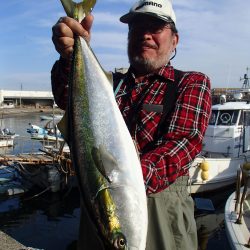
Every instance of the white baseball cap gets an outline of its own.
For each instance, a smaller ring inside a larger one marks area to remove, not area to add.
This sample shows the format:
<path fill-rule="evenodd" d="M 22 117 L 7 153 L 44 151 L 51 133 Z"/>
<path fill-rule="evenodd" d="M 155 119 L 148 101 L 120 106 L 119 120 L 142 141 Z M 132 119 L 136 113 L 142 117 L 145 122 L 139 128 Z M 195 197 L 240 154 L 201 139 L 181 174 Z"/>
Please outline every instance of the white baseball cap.
<path fill-rule="evenodd" d="M 163 20 L 167 22 L 174 22 L 175 26 L 176 24 L 176 18 L 172 5 L 172 1 L 170 0 L 140 0 L 133 5 L 129 12 L 121 17 L 120 16 L 120 21 L 124 23 L 129 23 L 135 16 L 139 14 L 143 14 L 150 15 Z"/>

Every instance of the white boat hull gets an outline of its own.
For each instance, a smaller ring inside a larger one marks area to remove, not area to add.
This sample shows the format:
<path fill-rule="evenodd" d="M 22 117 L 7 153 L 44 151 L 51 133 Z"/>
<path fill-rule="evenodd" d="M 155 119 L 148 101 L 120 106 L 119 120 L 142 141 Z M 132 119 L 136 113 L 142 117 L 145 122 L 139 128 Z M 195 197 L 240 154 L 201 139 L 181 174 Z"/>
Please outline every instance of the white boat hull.
<path fill-rule="evenodd" d="M 14 144 L 14 138 L 0 138 L 0 147 L 12 147 Z"/>
<path fill-rule="evenodd" d="M 189 171 L 190 179 L 190 188 L 191 193 L 196 193 L 213 191 L 222 188 L 224 188 L 235 183 L 236 183 L 237 171 L 239 169 L 240 165 L 246 162 L 246 158 L 243 156 L 236 158 L 204 158 L 200 157 L 196 158 Z M 200 163 L 205 160 L 209 164 L 208 174 L 208 179 L 203 181 L 202 177 L 202 171 L 200 167 Z"/>
<path fill-rule="evenodd" d="M 53 115 L 55 116 L 51 115 L 44 115 L 40 116 L 40 119 L 43 120 L 54 120 L 52 119 L 58 120 L 62 119 L 63 115 Z"/>
<path fill-rule="evenodd" d="M 43 135 L 35 134 L 37 135 L 33 135 L 32 134 L 31 139 L 43 141 L 48 141 L 55 142 L 57 141 L 62 142 L 65 140 L 61 137 L 57 137 L 52 135 L 53 136 L 46 134 L 47 135 Z"/>
<path fill-rule="evenodd" d="M 237 170 L 239 169 L 240 165 L 246 162 L 250 162 L 250 107 L 249 102 L 236 99 L 229 102 L 226 101 L 226 96 L 221 96 L 220 103 L 212 106 L 212 110 L 210 119 L 202 144 L 202 156 L 197 157 L 189 170 L 191 191 L 192 193 L 196 193 L 217 190 L 215 189 L 223 188 L 236 182 Z M 245 89 L 236 93 L 245 93 Z M 207 163 L 201 164 L 204 160 Z"/>

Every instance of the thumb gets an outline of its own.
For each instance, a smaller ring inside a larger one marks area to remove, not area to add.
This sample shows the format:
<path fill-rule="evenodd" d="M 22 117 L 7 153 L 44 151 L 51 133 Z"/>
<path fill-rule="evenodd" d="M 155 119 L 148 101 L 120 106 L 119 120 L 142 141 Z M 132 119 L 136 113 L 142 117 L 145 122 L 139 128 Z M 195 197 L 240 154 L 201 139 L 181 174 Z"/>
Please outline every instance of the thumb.
<path fill-rule="evenodd" d="M 84 19 L 83 19 L 81 23 L 84 29 L 89 33 L 90 33 L 94 18 L 92 14 L 87 15 Z"/>

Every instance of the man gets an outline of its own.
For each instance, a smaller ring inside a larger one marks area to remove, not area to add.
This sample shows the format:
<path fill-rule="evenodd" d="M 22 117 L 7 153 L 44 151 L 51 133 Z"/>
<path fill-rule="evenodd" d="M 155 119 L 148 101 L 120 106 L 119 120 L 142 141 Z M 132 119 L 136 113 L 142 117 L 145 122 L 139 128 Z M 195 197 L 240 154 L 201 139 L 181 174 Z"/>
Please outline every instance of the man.
<path fill-rule="evenodd" d="M 149 223 L 146 250 L 197 249 L 197 240 L 193 201 L 187 191 L 188 170 L 195 156 L 201 151 L 202 141 L 209 119 L 211 106 L 210 81 L 204 74 L 196 72 L 186 72 L 174 70 L 170 63 L 171 56 L 175 53 L 179 38 L 176 26 L 176 17 L 170 0 L 157 0 L 151 1 L 143 0 L 134 4 L 128 13 L 120 18 L 120 22 L 127 23 L 129 28 L 128 37 L 128 54 L 130 65 L 127 74 L 113 73 L 114 90 L 117 102 L 126 123 L 139 151 L 141 164 L 148 200 Z M 70 58 L 73 48 L 74 41 L 73 39 L 74 33 L 81 36 L 90 42 L 90 30 L 93 20 L 93 16 L 89 15 L 80 24 L 68 17 L 60 18 L 58 22 L 53 28 L 53 40 L 56 49 L 60 55 L 60 59 L 55 64 L 52 70 L 52 87 L 56 101 L 59 107 L 65 109 L 67 101 L 67 81 L 70 65 Z M 84 249 L 103 249 L 99 246 L 92 247 L 95 242 L 95 236 L 92 243 Z M 91 242 L 90 238 L 84 237 Z"/>

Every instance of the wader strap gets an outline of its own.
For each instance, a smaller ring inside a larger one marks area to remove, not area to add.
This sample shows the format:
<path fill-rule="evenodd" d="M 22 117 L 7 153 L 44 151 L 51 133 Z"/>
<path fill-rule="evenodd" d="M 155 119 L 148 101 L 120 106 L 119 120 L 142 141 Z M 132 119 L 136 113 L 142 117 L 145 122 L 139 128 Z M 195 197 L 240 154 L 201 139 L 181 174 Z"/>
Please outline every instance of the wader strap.
<path fill-rule="evenodd" d="M 122 79 L 121 79 L 114 92 L 115 98 L 117 94 L 120 89 L 122 84 L 124 80 Z"/>
<path fill-rule="evenodd" d="M 163 113 L 159 122 L 157 131 L 156 138 L 159 138 L 162 134 L 164 130 L 164 128 L 165 122 L 168 116 L 174 108 L 177 98 L 178 90 L 178 86 L 179 82 L 181 79 L 182 75 L 182 71 L 174 69 L 175 79 L 173 83 L 168 82 L 167 85 L 167 90 L 164 97 L 163 102 Z"/>

